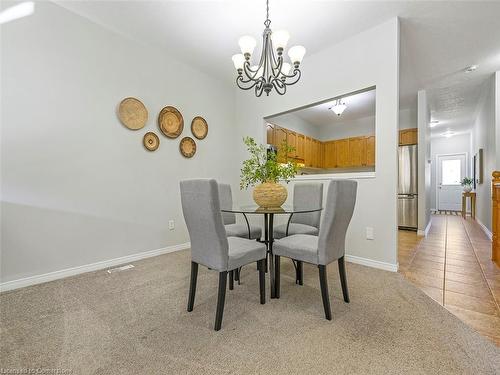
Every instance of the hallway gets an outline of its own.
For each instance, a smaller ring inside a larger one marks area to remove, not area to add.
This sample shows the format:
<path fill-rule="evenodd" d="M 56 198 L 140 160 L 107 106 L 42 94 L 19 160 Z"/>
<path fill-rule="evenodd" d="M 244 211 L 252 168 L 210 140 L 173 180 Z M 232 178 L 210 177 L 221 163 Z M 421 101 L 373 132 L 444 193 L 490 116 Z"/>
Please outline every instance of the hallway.
<path fill-rule="evenodd" d="M 433 215 L 431 229 L 427 237 L 419 237 L 413 232 L 399 231 L 399 272 L 416 285 L 433 299 L 470 326 L 500 346 L 500 269 L 490 260 L 491 248 L 491 242 L 476 222 L 470 219 L 464 220 L 459 216 L 441 215 Z"/>

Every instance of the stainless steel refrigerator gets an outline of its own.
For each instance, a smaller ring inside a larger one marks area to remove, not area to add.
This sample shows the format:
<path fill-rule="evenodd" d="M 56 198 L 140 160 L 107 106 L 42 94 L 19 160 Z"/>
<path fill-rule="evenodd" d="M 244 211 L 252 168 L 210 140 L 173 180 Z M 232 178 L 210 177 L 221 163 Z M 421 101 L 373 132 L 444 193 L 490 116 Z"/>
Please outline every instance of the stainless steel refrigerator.
<path fill-rule="evenodd" d="M 417 175 L 417 145 L 411 145 L 407 146 L 400 146 L 398 151 L 399 161 L 399 173 L 398 196 L 398 227 L 405 229 L 417 229 L 418 198 Z"/>

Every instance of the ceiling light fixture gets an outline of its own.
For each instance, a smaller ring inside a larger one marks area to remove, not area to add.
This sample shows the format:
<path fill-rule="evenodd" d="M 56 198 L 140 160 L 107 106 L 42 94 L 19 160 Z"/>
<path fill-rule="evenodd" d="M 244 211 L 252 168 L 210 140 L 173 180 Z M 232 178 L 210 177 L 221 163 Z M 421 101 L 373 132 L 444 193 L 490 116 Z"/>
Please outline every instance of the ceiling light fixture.
<path fill-rule="evenodd" d="M 479 67 L 476 65 L 473 65 L 466 67 L 464 70 L 465 73 L 470 73 L 476 70 Z"/>
<path fill-rule="evenodd" d="M 444 133 L 441 135 L 447 138 L 449 138 L 455 135 L 455 133 L 451 131 L 448 131 Z"/>
<path fill-rule="evenodd" d="M 0 24 L 2 24 L 24 17 L 28 16 L 34 13 L 34 6 L 35 8 L 34 2 L 24 2 L 17 5 L 9 7 L 0 13 Z"/>
<path fill-rule="evenodd" d="M 269 18 L 269 0 L 266 0 L 266 19 L 264 23 L 265 27 L 263 34 L 263 47 L 258 65 L 252 66 L 250 60 L 256 44 L 256 40 L 250 36 L 244 36 L 239 39 L 239 44 L 242 54 L 237 54 L 232 56 L 232 60 L 238 74 L 236 81 L 238 87 L 244 90 L 255 88 L 256 97 L 260 97 L 265 90 L 267 96 L 274 88 L 278 94 L 283 95 L 286 93 L 286 86 L 296 84 L 302 75 L 299 66 L 304 56 L 306 51 L 304 47 L 299 45 L 289 48 L 288 55 L 293 66 L 290 63 L 284 62 L 283 52 L 290 37 L 288 32 L 283 30 L 277 31 L 273 33 L 269 27 L 271 22 Z"/>
<path fill-rule="evenodd" d="M 334 105 L 329 109 L 339 116 L 344 112 L 347 107 L 345 103 L 346 102 L 343 102 L 341 98 L 340 99 L 336 99 L 334 102 Z"/>

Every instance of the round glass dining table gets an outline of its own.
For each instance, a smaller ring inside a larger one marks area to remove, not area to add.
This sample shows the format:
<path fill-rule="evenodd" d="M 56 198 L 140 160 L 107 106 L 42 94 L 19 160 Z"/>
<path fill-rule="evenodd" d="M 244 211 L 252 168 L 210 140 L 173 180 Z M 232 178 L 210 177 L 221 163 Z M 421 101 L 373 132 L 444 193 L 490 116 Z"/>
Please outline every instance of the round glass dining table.
<path fill-rule="evenodd" d="M 286 214 L 290 215 L 288 219 L 286 230 L 286 235 L 288 235 L 288 229 L 292 218 L 294 214 L 299 214 L 317 212 L 322 210 L 323 208 L 316 205 L 308 206 L 306 203 L 299 206 L 286 205 L 276 208 L 265 208 L 254 205 L 248 205 L 228 207 L 221 207 L 221 212 L 242 214 L 245 219 L 250 239 L 250 227 L 247 215 L 254 215 L 259 214 L 264 216 L 264 242 L 267 248 L 269 260 L 270 289 L 271 293 L 271 298 L 276 298 L 275 277 L 274 259 L 272 250 L 274 239 L 274 215 L 281 215 Z"/>

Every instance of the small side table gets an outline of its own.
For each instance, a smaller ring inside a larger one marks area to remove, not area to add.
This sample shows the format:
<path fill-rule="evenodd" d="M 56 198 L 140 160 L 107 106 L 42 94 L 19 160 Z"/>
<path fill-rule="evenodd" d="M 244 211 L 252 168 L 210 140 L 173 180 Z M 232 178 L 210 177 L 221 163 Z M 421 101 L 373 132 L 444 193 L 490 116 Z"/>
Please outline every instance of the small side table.
<path fill-rule="evenodd" d="M 465 220 L 466 216 L 466 202 L 468 196 L 470 198 L 471 206 L 471 216 L 474 220 L 475 219 L 476 201 L 476 192 L 462 192 L 462 216 Z"/>

